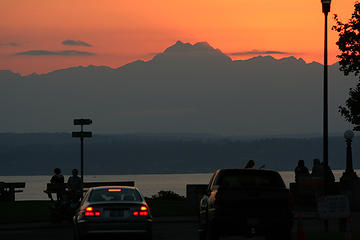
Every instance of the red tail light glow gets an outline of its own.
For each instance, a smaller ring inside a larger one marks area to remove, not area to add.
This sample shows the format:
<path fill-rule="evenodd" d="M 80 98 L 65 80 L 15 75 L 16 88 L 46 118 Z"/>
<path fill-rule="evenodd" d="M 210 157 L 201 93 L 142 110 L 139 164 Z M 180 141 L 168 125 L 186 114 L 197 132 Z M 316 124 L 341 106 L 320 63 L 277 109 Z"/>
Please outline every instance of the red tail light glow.
<path fill-rule="evenodd" d="M 93 207 L 86 207 L 85 210 L 84 216 L 90 217 L 93 216 L 101 216 L 101 213 L 98 211 L 94 211 Z"/>
<path fill-rule="evenodd" d="M 120 192 L 123 190 L 121 189 L 108 189 L 108 192 Z"/>
<path fill-rule="evenodd" d="M 85 212 L 85 216 L 94 216 L 95 215 L 94 212 Z"/>
<path fill-rule="evenodd" d="M 139 211 L 135 211 L 133 212 L 133 216 L 147 216 L 149 215 L 148 208 L 145 206 L 141 206 Z"/>
<path fill-rule="evenodd" d="M 93 211 L 93 207 L 86 207 L 86 209 L 84 209 L 88 212 L 89 212 Z"/>

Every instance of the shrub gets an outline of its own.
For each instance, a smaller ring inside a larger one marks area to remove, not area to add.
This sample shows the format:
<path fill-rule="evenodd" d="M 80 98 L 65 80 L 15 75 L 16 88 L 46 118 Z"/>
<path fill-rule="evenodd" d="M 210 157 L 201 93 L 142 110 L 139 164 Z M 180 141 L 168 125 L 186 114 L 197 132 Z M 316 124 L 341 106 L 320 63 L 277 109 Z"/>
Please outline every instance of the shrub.
<path fill-rule="evenodd" d="M 185 197 L 178 194 L 172 191 L 162 191 L 164 190 L 160 191 L 156 194 L 151 196 L 150 200 L 185 200 Z"/>

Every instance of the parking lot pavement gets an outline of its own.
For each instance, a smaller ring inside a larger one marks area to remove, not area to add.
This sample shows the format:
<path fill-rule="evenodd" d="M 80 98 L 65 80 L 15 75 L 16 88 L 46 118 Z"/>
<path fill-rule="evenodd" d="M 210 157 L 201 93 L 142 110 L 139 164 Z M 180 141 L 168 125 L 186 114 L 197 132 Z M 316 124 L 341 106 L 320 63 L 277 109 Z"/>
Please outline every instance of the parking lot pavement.
<path fill-rule="evenodd" d="M 3 240 L 16 240 L 20 239 L 25 240 L 59 240 L 72 239 L 72 231 L 71 227 L 67 227 L 62 229 L 58 228 L 38 229 L 15 230 L 1 231 L 0 234 L 0 239 Z"/>
<path fill-rule="evenodd" d="M 46 228 L 42 229 L 38 228 L 32 229 L 12 230 L 0 231 L 0 240 L 16 240 L 20 239 L 33 240 L 67 240 L 73 238 L 71 225 L 65 225 L 61 228 Z M 172 222 L 168 223 L 163 222 L 159 223 L 153 223 L 153 240 L 197 240 L 197 223 L 193 222 Z"/>
<path fill-rule="evenodd" d="M 68 226 L 64 228 L 36 229 L 19 230 L 15 231 L 4 231 L 0 232 L 0 236 L 1 240 L 16 240 L 20 239 L 33 240 L 72 240 L 72 230 L 70 226 Z M 198 240 L 197 229 L 197 223 L 188 223 L 182 222 L 180 223 L 155 223 L 153 227 L 153 240 Z M 248 240 L 250 238 L 232 237 L 225 237 L 221 240 Z M 260 240 L 266 239 L 261 237 L 255 237 L 249 240 Z"/>
<path fill-rule="evenodd" d="M 33 223 L 35 224 L 20 225 L 17 229 L 15 225 L 13 228 L 0 228 L 0 240 L 15 240 L 20 239 L 33 240 L 59 240 L 72 239 L 72 228 L 70 223 L 53 226 L 55 225 L 50 226 L 47 224 Z M 196 218 L 190 217 L 184 217 L 182 218 L 175 217 L 171 218 L 166 218 L 155 220 L 153 226 L 153 240 L 196 240 L 198 239 Z M 314 216 L 309 215 L 305 215 L 303 221 L 303 228 L 305 233 L 316 232 L 323 232 L 324 230 L 323 223 Z M 352 231 L 360 229 L 360 213 L 355 213 L 352 218 Z M 338 220 L 329 220 L 329 228 L 330 232 L 339 232 L 339 225 Z M 249 240 L 249 238 L 233 237 L 223 237 L 222 240 Z M 295 220 L 293 231 L 296 235 L 297 227 L 297 221 Z M 250 240 L 260 240 L 265 239 L 264 237 L 254 237 Z"/>

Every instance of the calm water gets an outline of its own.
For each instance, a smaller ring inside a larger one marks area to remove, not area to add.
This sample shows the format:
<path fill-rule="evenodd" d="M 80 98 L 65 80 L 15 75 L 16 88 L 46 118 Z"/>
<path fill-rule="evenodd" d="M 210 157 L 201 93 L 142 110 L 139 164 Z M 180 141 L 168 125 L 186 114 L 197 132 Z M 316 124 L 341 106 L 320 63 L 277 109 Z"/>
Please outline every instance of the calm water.
<path fill-rule="evenodd" d="M 85 176 L 85 182 L 102 181 L 122 181 L 131 180 L 135 181 L 135 184 L 145 196 L 150 196 L 162 190 L 170 190 L 184 196 L 186 195 L 186 184 L 207 184 L 212 174 L 213 173 L 204 173 L 200 174 L 159 174 L 137 175 L 91 175 Z M 0 182 L 26 182 L 26 187 L 23 193 L 16 193 L 16 200 L 48 200 L 47 195 L 42 191 L 45 190 L 46 184 L 50 180 L 51 176 L 0 176 Z M 289 183 L 294 181 L 294 173 L 289 171 L 279 173 L 288 187 Z M 342 174 L 343 170 L 334 170 L 334 174 L 337 181 L 338 181 Z M 64 176 L 67 182 L 68 176 Z M 356 174 L 360 175 L 359 169 Z"/>

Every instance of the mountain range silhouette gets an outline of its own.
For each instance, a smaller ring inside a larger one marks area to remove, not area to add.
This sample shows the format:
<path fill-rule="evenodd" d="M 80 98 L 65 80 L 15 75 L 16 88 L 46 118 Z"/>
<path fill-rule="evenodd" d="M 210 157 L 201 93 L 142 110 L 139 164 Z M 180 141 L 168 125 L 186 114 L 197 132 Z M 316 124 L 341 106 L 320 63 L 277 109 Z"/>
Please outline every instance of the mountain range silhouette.
<path fill-rule="evenodd" d="M 135 132 L 152 133 L 203 133 L 233 135 L 258 135 L 305 134 L 322 133 L 322 65 L 315 62 L 307 63 L 301 58 L 290 57 L 279 59 L 268 56 L 260 56 L 245 60 L 235 60 L 204 42 L 193 44 L 178 41 L 148 61 L 138 60 L 117 68 L 102 66 L 81 66 L 62 69 L 44 74 L 34 74 L 23 76 L 7 70 L 0 70 L 0 111 L 2 116 L 0 120 L 0 132 L 68 132 L 73 130 L 72 119 L 79 117 L 90 117 L 95 121 L 91 128 L 94 132 L 107 133 L 131 133 Z M 343 132 L 350 127 L 341 117 L 338 112 L 338 106 L 343 104 L 347 98 L 348 90 L 356 84 L 356 77 L 344 77 L 337 64 L 329 66 L 329 132 L 334 133 Z"/>

